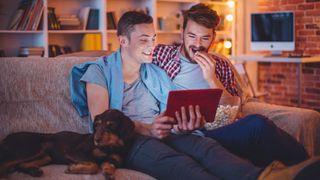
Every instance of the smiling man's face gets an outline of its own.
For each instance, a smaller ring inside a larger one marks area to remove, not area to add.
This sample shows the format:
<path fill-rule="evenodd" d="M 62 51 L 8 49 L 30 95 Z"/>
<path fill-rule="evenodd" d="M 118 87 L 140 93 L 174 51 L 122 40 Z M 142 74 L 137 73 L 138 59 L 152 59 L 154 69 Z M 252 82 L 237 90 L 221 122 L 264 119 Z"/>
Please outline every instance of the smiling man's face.
<path fill-rule="evenodd" d="M 130 37 L 128 50 L 129 50 L 132 57 L 133 58 L 141 63 L 151 63 L 152 61 L 152 53 L 155 46 L 155 39 L 156 37 L 155 30 L 152 22 L 149 24 L 138 24 L 134 26 L 134 31 L 132 32 L 131 33 Z"/>
<path fill-rule="evenodd" d="M 214 38 L 214 36 L 213 29 L 203 26 L 191 20 L 188 20 L 186 27 L 183 32 L 183 46 L 181 52 L 181 53 L 193 63 L 197 63 L 193 60 L 193 57 L 197 51 L 203 51 L 207 52 Z"/>

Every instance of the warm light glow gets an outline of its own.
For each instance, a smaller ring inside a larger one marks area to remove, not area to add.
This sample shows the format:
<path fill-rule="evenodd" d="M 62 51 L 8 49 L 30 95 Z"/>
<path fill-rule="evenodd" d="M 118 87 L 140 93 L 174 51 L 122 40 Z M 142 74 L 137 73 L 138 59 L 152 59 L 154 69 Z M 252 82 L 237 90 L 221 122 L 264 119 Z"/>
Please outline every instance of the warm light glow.
<path fill-rule="evenodd" d="M 233 21 L 233 15 L 232 14 L 229 14 L 226 16 L 226 20 L 229 21 Z"/>
<path fill-rule="evenodd" d="M 228 40 L 224 42 L 224 47 L 228 49 L 232 47 L 232 45 L 231 41 Z"/>
<path fill-rule="evenodd" d="M 235 2 L 231 0 L 229 0 L 227 3 L 227 5 L 231 8 L 233 8 L 235 6 Z"/>

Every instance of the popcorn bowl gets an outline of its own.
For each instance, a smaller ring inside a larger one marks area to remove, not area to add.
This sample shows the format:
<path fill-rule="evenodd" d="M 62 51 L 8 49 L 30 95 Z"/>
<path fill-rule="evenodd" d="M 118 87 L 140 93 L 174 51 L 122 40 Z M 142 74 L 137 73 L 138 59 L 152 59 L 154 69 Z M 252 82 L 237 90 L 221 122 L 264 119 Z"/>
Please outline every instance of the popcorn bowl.
<path fill-rule="evenodd" d="M 236 121 L 236 118 L 239 111 L 240 103 L 240 97 L 236 96 L 232 96 L 228 97 L 221 97 L 216 113 L 214 122 L 209 122 L 204 125 L 205 129 L 209 130 L 218 128 L 232 123 Z"/>

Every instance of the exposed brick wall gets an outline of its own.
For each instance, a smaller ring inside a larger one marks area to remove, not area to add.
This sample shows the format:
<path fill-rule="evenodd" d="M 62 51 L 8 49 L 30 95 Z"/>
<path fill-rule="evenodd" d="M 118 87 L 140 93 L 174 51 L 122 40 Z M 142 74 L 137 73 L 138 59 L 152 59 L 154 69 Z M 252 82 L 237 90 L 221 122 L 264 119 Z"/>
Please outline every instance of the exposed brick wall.
<path fill-rule="evenodd" d="M 305 55 L 320 56 L 320 0 L 259 0 L 258 3 L 259 11 L 263 12 L 274 11 L 280 11 L 289 10 L 295 12 L 295 39 L 296 41 L 295 54 L 301 54 L 303 51 Z M 258 68 L 258 87 L 260 91 L 266 91 L 270 93 L 270 95 L 264 98 L 265 101 L 276 104 L 294 106 L 298 106 L 298 85 L 297 81 L 298 75 L 298 65 L 291 63 L 259 63 Z M 302 77 L 301 85 L 302 107 L 312 108 L 320 111 L 320 63 L 313 63 L 311 64 L 303 64 L 301 77 Z M 288 51 L 283 54 L 288 55 Z"/>

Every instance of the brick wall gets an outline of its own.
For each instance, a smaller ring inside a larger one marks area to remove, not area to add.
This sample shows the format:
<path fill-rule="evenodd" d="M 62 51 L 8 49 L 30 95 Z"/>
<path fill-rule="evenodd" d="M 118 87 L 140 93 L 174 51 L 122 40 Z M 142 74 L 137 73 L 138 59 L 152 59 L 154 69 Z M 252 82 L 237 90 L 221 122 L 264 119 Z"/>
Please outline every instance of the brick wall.
<path fill-rule="evenodd" d="M 260 12 L 275 11 L 282 11 L 289 10 L 295 12 L 295 34 L 296 46 L 294 54 L 301 54 L 303 51 L 305 55 L 320 56 L 320 0 L 258 0 L 258 8 Z M 271 94 L 263 99 L 267 102 L 284 105 L 297 106 L 298 104 L 298 86 L 297 82 L 298 72 L 298 65 L 291 63 L 259 63 L 258 68 L 258 87 L 260 91 L 266 91 Z M 310 64 L 303 64 L 302 66 L 301 83 L 302 107 L 311 108 L 320 111 L 320 63 L 314 63 Z M 288 55 L 289 51 L 283 54 Z"/>

